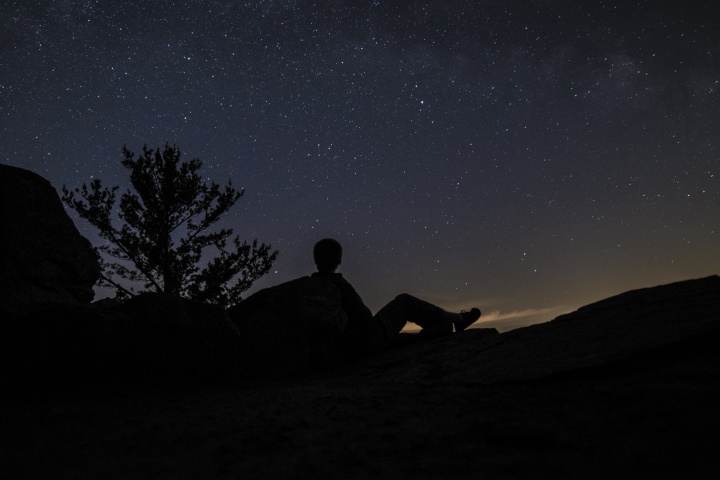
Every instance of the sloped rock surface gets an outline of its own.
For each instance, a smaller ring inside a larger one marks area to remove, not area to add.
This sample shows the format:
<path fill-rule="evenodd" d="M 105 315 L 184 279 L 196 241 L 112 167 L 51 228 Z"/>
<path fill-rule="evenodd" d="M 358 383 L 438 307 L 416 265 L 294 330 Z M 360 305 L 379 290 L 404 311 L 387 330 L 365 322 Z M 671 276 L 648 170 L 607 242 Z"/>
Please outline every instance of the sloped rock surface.
<path fill-rule="evenodd" d="M 490 383 L 531 380 L 620 360 L 636 353 L 703 336 L 720 329 L 720 276 L 685 281 L 632 291 L 594 303 L 548 322 L 514 330 L 497 335 L 489 335 L 482 329 L 471 329 L 462 334 L 443 337 L 433 342 L 391 352 L 367 360 L 367 366 L 381 371 L 389 364 L 406 364 L 406 377 L 426 381 Z M 462 368 L 437 368 L 446 365 L 462 364 Z M 435 378 L 438 371 L 443 371 L 442 379 Z"/>

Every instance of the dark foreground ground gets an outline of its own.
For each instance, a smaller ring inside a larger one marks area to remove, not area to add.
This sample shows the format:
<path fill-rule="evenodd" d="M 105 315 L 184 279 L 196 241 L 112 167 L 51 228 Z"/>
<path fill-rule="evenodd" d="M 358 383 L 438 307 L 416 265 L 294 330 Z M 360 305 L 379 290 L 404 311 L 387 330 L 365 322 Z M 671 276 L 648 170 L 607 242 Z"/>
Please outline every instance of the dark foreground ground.
<path fill-rule="evenodd" d="M 421 344 L 407 345 L 335 370 L 302 377 L 198 386 L 96 390 L 5 395 L 0 403 L 0 479 L 15 478 L 393 478 L 716 478 L 720 471 L 720 278 L 714 278 L 624 294 L 547 323 L 498 335 L 486 330 L 472 330 Z"/>

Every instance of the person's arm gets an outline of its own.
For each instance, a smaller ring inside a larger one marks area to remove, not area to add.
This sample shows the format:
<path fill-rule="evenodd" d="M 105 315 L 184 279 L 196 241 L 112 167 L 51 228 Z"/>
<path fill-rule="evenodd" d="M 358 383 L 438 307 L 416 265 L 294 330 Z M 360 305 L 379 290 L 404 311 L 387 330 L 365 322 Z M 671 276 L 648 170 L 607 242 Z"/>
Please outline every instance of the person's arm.
<path fill-rule="evenodd" d="M 341 276 L 338 275 L 335 279 L 335 283 L 340 291 L 343 307 L 348 313 L 352 311 L 359 316 L 366 317 L 368 320 L 372 318 L 372 314 L 369 308 L 364 303 L 362 299 L 350 283 Z"/>

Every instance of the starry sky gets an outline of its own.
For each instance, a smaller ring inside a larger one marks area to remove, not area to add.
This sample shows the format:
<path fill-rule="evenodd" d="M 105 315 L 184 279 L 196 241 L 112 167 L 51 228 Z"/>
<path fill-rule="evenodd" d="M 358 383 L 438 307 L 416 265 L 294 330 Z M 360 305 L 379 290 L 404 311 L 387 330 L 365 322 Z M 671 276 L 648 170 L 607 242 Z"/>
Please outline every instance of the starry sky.
<path fill-rule="evenodd" d="M 0 8 L 0 162 L 36 171 L 59 188 L 101 179 L 105 185 L 129 185 L 120 161 L 122 145 L 136 152 L 168 143 L 178 145 L 185 159 L 201 158 L 204 176 L 222 184 L 229 180 L 246 192 L 224 222 L 243 238 L 271 244 L 281 252 L 270 274 L 258 281 L 252 291 L 313 272 L 312 245 L 322 237 L 336 237 L 346 248 L 341 271 L 375 312 L 398 293 L 408 292 L 453 311 L 479 306 L 489 324 L 505 328 L 549 319 L 580 306 L 630 289 L 720 273 L 720 35 L 716 21 L 719 9 L 712 1 L 473 1 L 305 0 L 228 2 L 214 1 L 1 1 Z M 69 212 L 82 234 L 98 242 L 91 227 Z"/>

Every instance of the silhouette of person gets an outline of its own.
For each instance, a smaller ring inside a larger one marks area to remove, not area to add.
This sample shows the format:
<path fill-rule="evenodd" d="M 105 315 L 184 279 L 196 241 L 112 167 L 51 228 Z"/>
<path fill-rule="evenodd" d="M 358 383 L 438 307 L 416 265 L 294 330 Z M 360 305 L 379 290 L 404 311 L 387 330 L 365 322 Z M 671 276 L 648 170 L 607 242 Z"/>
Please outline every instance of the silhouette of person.
<path fill-rule="evenodd" d="M 457 332 L 462 332 L 479 319 L 481 313 L 478 308 L 473 308 L 468 312 L 452 313 L 430 303 L 405 293 L 398 295 L 373 316 L 370 310 L 364 303 L 353 287 L 342 275 L 336 271 L 342 260 L 342 248 L 339 242 L 333 239 L 325 238 L 316 243 L 313 250 L 313 256 L 318 271 L 311 276 L 332 282 L 340 291 L 341 305 L 348 318 L 348 324 L 343 341 L 352 353 L 358 353 L 364 349 L 380 348 L 391 344 L 408 321 L 414 323 L 422 328 L 420 335 L 431 337 Z"/>

